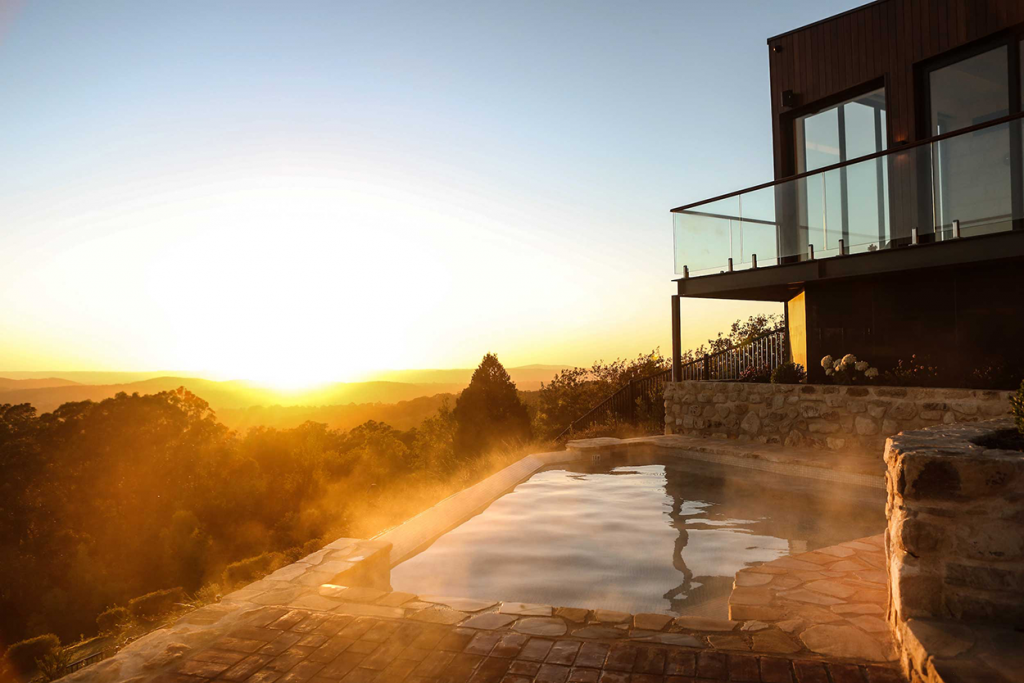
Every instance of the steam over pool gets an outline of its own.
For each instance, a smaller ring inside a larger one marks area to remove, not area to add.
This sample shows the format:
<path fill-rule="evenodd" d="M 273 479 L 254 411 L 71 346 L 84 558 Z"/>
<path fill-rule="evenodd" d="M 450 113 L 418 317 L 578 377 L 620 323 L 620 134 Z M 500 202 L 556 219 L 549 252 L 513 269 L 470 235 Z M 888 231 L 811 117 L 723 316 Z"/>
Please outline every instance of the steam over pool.
<path fill-rule="evenodd" d="M 565 466 L 540 472 L 491 504 L 485 511 L 440 538 L 424 551 L 392 569 L 392 587 L 422 595 L 442 595 L 641 612 L 727 617 L 726 602 L 737 570 L 788 555 L 878 533 L 884 529 L 884 491 L 670 458 L 655 462 L 631 460 L 600 466 Z"/>

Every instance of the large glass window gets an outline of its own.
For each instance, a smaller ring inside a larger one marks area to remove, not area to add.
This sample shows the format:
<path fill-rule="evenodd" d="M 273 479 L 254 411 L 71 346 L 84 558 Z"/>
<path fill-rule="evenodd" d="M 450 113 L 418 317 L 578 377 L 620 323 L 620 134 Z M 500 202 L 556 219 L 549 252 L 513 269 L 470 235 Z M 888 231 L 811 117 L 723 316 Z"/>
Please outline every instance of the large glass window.
<path fill-rule="evenodd" d="M 931 135 L 939 135 L 1006 116 L 1010 113 L 1008 48 L 1004 45 L 992 50 L 931 71 L 929 77 Z"/>
<path fill-rule="evenodd" d="M 802 173 L 883 150 L 886 146 L 885 91 L 880 88 L 810 115 L 803 116 L 796 119 L 796 161 L 797 173 Z"/>
<path fill-rule="evenodd" d="M 880 158 L 876 163 L 867 163 L 826 172 L 816 183 L 810 181 L 800 203 L 800 224 L 809 236 L 799 235 L 800 242 L 824 244 L 827 250 L 838 248 L 838 239 L 842 238 L 847 249 L 855 245 L 883 244 L 888 240 L 887 203 L 887 164 Z M 887 141 L 886 126 L 885 91 L 879 88 L 815 113 L 795 119 L 796 169 L 798 173 L 808 172 L 885 150 Z M 822 237 L 816 241 L 814 235 L 820 230 Z"/>
<path fill-rule="evenodd" d="M 935 146 L 931 181 L 934 188 L 934 220 L 937 239 L 952 237 L 952 221 L 959 220 L 962 234 L 970 235 L 1002 230 L 1013 213 L 1011 200 L 1012 172 L 1009 152 L 1011 127 L 1000 125 L 941 141 Z M 1003 117 L 1010 113 L 1009 49 L 1006 44 L 933 70 L 928 74 L 930 133 L 933 137 Z"/>

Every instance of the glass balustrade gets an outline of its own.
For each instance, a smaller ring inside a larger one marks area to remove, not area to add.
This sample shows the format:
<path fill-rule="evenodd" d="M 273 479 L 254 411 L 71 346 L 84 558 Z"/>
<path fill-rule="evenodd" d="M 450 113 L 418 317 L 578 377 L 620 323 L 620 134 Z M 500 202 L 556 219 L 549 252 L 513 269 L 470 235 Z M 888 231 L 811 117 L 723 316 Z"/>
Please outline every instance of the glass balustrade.
<path fill-rule="evenodd" d="M 677 274 L 702 275 L 746 268 L 769 266 L 907 246 L 915 242 L 926 243 L 1012 230 L 1024 220 L 1021 117 L 984 126 L 915 146 L 891 149 L 881 156 L 869 158 L 675 210 L 673 216 L 675 270 Z"/>

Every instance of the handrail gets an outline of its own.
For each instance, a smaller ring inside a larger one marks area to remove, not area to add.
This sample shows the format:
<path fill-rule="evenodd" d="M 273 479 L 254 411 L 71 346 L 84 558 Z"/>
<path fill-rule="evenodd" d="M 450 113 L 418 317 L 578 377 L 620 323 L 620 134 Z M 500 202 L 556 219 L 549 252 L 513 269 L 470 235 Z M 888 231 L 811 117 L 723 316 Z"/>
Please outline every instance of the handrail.
<path fill-rule="evenodd" d="M 584 423 L 593 416 L 617 401 L 621 401 L 623 394 L 635 392 L 635 387 L 646 382 L 664 381 L 671 377 L 672 371 L 670 367 L 666 369 L 645 377 L 631 380 L 594 406 L 583 415 L 575 419 L 555 438 L 559 441 L 568 434 L 579 424 Z M 682 365 L 682 369 L 701 367 L 702 373 L 706 377 L 710 371 L 710 367 L 714 361 L 728 354 L 734 354 L 747 348 L 759 341 L 785 333 L 786 328 L 782 326 L 752 338 L 738 345 L 731 346 L 722 350 L 696 358 Z M 739 364 L 732 369 L 739 372 Z M 631 395 L 631 402 L 636 399 Z M 779 356 L 776 360 L 783 360 Z"/>
<path fill-rule="evenodd" d="M 680 213 L 699 206 L 747 193 L 815 175 L 822 174 L 854 164 L 889 155 L 904 152 L 910 149 L 940 141 L 1024 118 L 1024 111 L 996 119 L 916 141 L 900 143 L 896 146 L 860 157 L 817 169 L 789 176 L 685 205 L 672 209 L 669 213 Z"/>

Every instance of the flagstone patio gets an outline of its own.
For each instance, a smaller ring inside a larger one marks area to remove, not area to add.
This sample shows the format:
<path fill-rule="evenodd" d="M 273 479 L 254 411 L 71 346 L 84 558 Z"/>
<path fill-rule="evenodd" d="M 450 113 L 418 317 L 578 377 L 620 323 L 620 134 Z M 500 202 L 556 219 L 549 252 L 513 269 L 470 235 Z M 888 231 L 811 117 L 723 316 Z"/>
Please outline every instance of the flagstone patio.
<path fill-rule="evenodd" d="M 219 681 L 262 683 L 662 683 L 725 680 L 771 683 L 887 683 L 901 680 L 887 633 L 878 631 L 880 537 L 871 538 L 786 558 L 739 572 L 730 607 L 731 620 L 659 614 L 645 614 L 439 596 L 422 596 L 362 586 L 317 585 L 309 578 L 320 574 L 318 562 L 371 560 L 388 550 L 376 542 L 359 542 L 343 550 L 344 541 L 307 559 L 306 566 L 278 572 L 139 640 L 114 657 L 71 675 L 68 680 L 192 683 Z"/>

